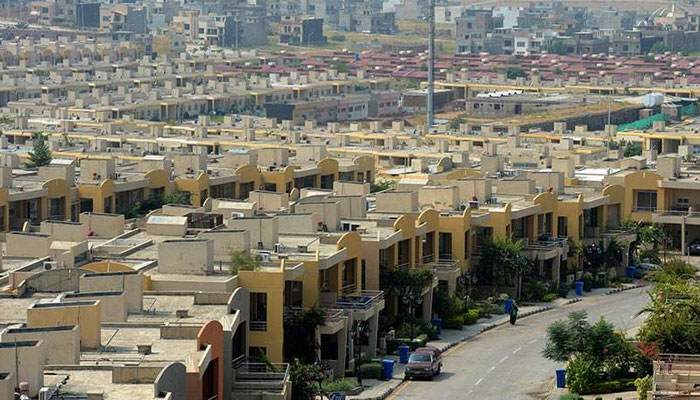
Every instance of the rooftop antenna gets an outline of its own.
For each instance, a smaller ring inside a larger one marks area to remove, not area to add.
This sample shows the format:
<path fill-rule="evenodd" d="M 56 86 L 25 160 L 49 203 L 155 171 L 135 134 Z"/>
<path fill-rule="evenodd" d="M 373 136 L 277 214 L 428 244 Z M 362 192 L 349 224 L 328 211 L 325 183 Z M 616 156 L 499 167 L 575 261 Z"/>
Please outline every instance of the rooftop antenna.
<path fill-rule="evenodd" d="M 428 82 L 426 106 L 427 110 L 427 131 L 429 132 L 431 127 L 434 125 L 434 106 L 433 102 L 434 92 L 434 49 L 435 27 L 435 0 L 429 0 L 428 23 L 429 23 L 428 62 Z"/>

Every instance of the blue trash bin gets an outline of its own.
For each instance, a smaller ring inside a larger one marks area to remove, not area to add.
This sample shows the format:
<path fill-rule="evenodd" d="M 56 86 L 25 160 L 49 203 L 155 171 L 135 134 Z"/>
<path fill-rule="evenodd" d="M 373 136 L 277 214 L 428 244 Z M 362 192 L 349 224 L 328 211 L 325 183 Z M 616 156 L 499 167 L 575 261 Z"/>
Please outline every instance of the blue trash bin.
<path fill-rule="evenodd" d="M 627 266 L 626 269 L 626 276 L 629 278 L 635 278 L 636 272 L 636 267 L 632 266 Z"/>
<path fill-rule="evenodd" d="M 584 282 L 580 281 L 576 281 L 575 284 L 575 291 L 576 295 L 581 296 L 583 295 L 584 287 Z"/>
<path fill-rule="evenodd" d="M 388 359 L 382 359 L 381 363 L 382 367 L 382 378 L 388 380 L 392 379 L 393 375 L 393 372 L 394 360 Z"/>
<path fill-rule="evenodd" d="M 506 314 L 509 314 L 511 311 L 513 304 L 513 300 L 509 298 L 507 298 L 506 300 L 505 298 L 504 309 Z"/>
<path fill-rule="evenodd" d="M 431 320 L 432 324 L 436 329 L 437 330 L 437 334 L 439 335 L 441 334 L 442 324 L 442 319 L 437 317 L 436 317 Z"/>
<path fill-rule="evenodd" d="M 556 382 L 557 388 L 564 388 L 566 385 L 566 370 L 564 369 L 557 369 L 556 372 Z"/>
<path fill-rule="evenodd" d="M 406 345 L 400 345 L 399 347 L 398 345 L 399 356 L 399 360 L 401 364 L 406 364 L 408 361 L 410 349 L 410 347 Z"/>

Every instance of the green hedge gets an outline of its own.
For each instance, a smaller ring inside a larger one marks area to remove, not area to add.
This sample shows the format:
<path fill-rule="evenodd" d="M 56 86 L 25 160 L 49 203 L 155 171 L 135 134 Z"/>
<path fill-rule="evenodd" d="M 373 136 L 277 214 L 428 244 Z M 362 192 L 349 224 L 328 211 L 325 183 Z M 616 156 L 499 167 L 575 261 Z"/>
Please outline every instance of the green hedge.
<path fill-rule="evenodd" d="M 473 310 L 469 310 L 464 314 L 463 321 L 465 325 L 470 325 L 476 323 L 480 317 L 480 310 L 476 309 L 471 309 Z"/>
<path fill-rule="evenodd" d="M 371 363 L 367 364 L 360 365 L 360 371 L 362 378 L 371 379 L 381 379 L 382 369 L 381 364 L 377 363 Z"/>
<path fill-rule="evenodd" d="M 558 293 L 547 293 L 541 298 L 542 302 L 551 302 L 555 300 L 559 297 Z"/>
<path fill-rule="evenodd" d="M 458 315 L 458 316 L 453 317 L 443 322 L 443 328 L 446 329 L 455 329 L 460 330 L 464 324 L 464 317 Z"/>
<path fill-rule="evenodd" d="M 619 380 L 615 380 L 596 383 L 587 387 L 578 394 L 584 395 L 593 394 L 600 394 L 613 393 L 625 391 L 632 391 L 636 390 L 634 379 L 623 379 Z"/>

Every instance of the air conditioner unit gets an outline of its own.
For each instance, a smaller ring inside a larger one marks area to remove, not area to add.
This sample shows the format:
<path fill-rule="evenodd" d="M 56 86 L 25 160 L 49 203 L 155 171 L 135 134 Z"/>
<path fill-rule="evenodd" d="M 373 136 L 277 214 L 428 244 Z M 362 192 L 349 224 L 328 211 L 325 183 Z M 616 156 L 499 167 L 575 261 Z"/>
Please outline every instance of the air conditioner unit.
<path fill-rule="evenodd" d="M 232 212 L 231 215 L 231 219 L 237 219 L 244 218 L 245 216 L 245 214 L 240 212 Z"/>
<path fill-rule="evenodd" d="M 271 257 L 270 252 L 266 251 L 258 251 L 257 254 L 262 262 L 269 262 Z"/>
<path fill-rule="evenodd" d="M 43 264 L 43 266 L 44 270 L 48 270 L 57 269 L 58 267 L 58 266 L 57 262 L 53 261 L 45 261 Z"/>
<path fill-rule="evenodd" d="M 283 252 L 284 249 L 284 245 L 280 243 L 275 243 L 274 248 L 273 246 L 274 250 L 275 253 L 279 253 Z"/>
<path fill-rule="evenodd" d="M 38 396 L 38 400 L 51 400 L 51 399 L 55 393 L 55 389 L 51 387 L 42 387 L 39 391 Z"/>

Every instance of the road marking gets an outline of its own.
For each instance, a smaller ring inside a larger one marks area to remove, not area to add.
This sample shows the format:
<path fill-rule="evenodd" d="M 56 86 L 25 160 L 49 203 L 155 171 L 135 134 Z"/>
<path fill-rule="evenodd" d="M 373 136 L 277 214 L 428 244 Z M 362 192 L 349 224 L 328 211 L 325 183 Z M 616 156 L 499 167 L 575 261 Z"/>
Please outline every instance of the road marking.
<path fill-rule="evenodd" d="M 519 347 L 513 351 L 513 355 L 514 354 L 521 350 L 522 348 L 523 347 Z"/>
<path fill-rule="evenodd" d="M 477 381 L 476 382 L 474 386 L 476 386 L 480 384 L 483 380 L 483 378 L 481 378 Z"/>
<path fill-rule="evenodd" d="M 496 367 L 494 366 L 493 366 L 489 369 L 488 373 L 490 373 L 494 371 Z"/>
<path fill-rule="evenodd" d="M 411 381 L 405 381 L 397 387 L 395 391 L 386 399 L 388 400 L 392 400 L 402 392 L 405 388 L 411 384 Z"/>
<path fill-rule="evenodd" d="M 538 341 L 538 339 L 534 339 L 530 341 L 529 340 L 528 345 L 533 344 Z"/>
<path fill-rule="evenodd" d="M 499 364 L 505 362 L 509 357 L 510 356 L 506 356 L 502 358 L 499 362 Z"/>

